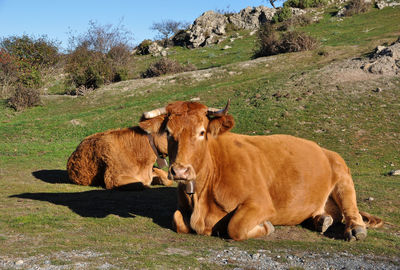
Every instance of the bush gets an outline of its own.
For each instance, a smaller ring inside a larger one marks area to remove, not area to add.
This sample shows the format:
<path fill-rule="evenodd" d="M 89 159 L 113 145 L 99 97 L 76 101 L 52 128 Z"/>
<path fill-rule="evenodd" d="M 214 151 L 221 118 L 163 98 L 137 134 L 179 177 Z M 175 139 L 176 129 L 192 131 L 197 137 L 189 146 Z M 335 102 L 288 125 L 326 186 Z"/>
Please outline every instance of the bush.
<path fill-rule="evenodd" d="M 67 79 L 69 84 L 73 85 L 78 90 L 74 91 L 70 91 L 67 93 L 77 93 L 83 89 L 95 89 L 104 84 L 128 79 L 128 65 L 130 58 L 131 47 L 129 44 L 129 32 L 124 30 L 123 26 L 118 26 L 106 25 L 104 26 L 98 25 L 91 21 L 88 32 L 82 35 L 70 37 L 70 46 L 74 48 L 70 52 L 67 58 L 66 70 L 68 74 Z"/>
<path fill-rule="evenodd" d="M 1 48 L 14 57 L 19 60 L 23 60 L 37 69 L 51 66 L 57 63 L 59 60 L 58 47 L 57 49 L 58 44 L 54 41 L 48 40 L 46 36 L 36 38 L 25 35 L 21 36 L 22 37 L 13 36 L 3 39 L 0 44 Z"/>
<path fill-rule="evenodd" d="M 36 38 L 25 35 L 21 36 L 22 37 L 14 36 L 2 39 L 0 43 L 0 73 L 1 95 L 6 96 L 11 94 L 14 88 L 18 85 L 24 86 L 30 88 L 39 88 L 42 84 L 42 74 L 45 69 L 56 64 L 60 60 L 56 42 L 50 41 L 44 36 Z"/>
<path fill-rule="evenodd" d="M 190 34 L 185 30 L 179 30 L 171 39 L 171 40 L 174 46 L 188 47 L 191 45 L 190 38 Z"/>
<path fill-rule="evenodd" d="M 114 77 L 114 73 L 112 67 L 111 59 L 106 56 L 103 53 L 89 50 L 86 46 L 82 46 L 75 49 L 69 56 L 66 66 L 66 72 L 68 72 L 68 77 L 69 83 L 72 83 L 77 88 L 83 86 L 87 88 L 91 88 L 95 89 L 106 83 L 112 82 Z"/>
<path fill-rule="evenodd" d="M 370 9 L 371 5 L 370 3 L 367 3 L 363 0 L 353 0 L 349 2 L 349 3 L 346 7 L 345 11 L 344 11 L 343 15 L 348 17 L 358 14 L 366 12 Z"/>
<path fill-rule="evenodd" d="M 18 111 L 31 107 L 36 106 L 40 104 L 40 95 L 38 90 L 32 88 L 28 88 L 23 86 L 18 86 L 20 87 L 17 87 L 14 93 L 8 101 L 8 105 Z"/>
<path fill-rule="evenodd" d="M 151 40 L 147 39 L 144 39 L 137 47 L 136 54 L 139 55 L 147 55 L 151 52 L 149 50 L 150 46 L 153 42 Z"/>
<path fill-rule="evenodd" d="M 317 41 L 303 32 L 297 31 L 289 31 L 285 33 L 284 33 L 281 39 L 280 44 L 280 51 L 283 52 L 295 52 L 311 50 L 317 47 Z"/>
<path fill-rule="evenodd" d="M 292 11 L 289 6 L 285 5 L 283 7 L 278 10 L 275 14 L 272 19 L 272 22 L 275 23 L 281 22 L 287 20 L 292 17 Z"/>
<path fill-rule="evenodd" d="M 285 31 L 292 30 L 296 27 L 302 27 L 308 25 L 312 23 L 312 20 L 310 16 L 303 14 L 302 15 L 294 16 L 290 18 L 287 20 L 283 21 L 279 28 L 280 31 Z"/>
<path fill-rule="evenodd" d="M 309 8 L 325 6 L 328 2 L 328 0 L 288 0 L 283 4 L 289 7 L 305 9 L 305 8 Z"/>
<path fill-rule="evenodd" d="M 158 61 L 150 65 L 150 66 L 142 75 L 143 78 L 156 77 L 161 75 L 179 73 L 179 72 L 195 70 L 196 69 L 194 65 L 191 65 L 183 66 L 178 62 L 174 60 L 167 58 L 163 58 Z"/>
<path fill-rule="evenodd" d="M 258 38 L 259 46 L 258 50 L 255 54 L 256 57 L 260 57 L 265 56 L 274 55 L 279 53 L 279 44 L 280 42 L 277 33 L 276 33 L 272 24 L 267 23 L 261 26 L 258 32 Z"/>
<path fill-rule="evenodd" d="M 259 43 L 259 48 L 255 53 L 255 57 L 267 56 L 282 53 L 303 51 L 307 50 L 311 50 L 317 47 L 318 43 L 315 39 L 302 32 L 298 31 L 289 31 L 285 33 L 279 38 L 278 35 L 274 29 L 273 25 L 269 24 L 264 24 L 260 29 L 258 33 Z"/>

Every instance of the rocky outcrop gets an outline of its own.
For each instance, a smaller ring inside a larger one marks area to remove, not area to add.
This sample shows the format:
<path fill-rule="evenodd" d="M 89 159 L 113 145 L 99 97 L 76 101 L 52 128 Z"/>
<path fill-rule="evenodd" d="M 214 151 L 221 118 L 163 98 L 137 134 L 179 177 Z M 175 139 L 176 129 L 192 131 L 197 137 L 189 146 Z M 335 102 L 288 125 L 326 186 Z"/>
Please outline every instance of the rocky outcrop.
<path fill-rule="evenodd" d="M 258 29 L 261 24 L 271 21 L 276 12 L 276 8 L 270 8 L 263 6 L 257 7 L 248 7 L 242 10 L 238 13 L 234 13 L 233 15 L 229 16 L 228 21 L 234 26 L 239 29 L 246 29 L 251 30 Z"/>
<path fill-rule="evenodd" d="M 386 7 L 392 7 L 400 5 L 400 3 L 399 2 L 383 0 L 377 0 L 375 4 L 378 9 L 382 9 Z"/>
<path fill-rule="evenodd" d="M 362 69 L 367 72 L 375 74 L 386 75 L 396 75 L 400 74 L 400 37 L 391 45 L 387 47 L 383 46 L 378 46 L 374 54 L 367 62 L 362 65 Z"/>
<path fill-rule="evenodd" d="M 223 38 L 226 32 L 226 26 L 228 22 L 227 17 L 219 13 L 212 11 L 207 11 L 197 18 L 194 22 L 189 28 L 188 33 L 189 31 L 189 40 L 192 47 L 206 46 L 213 43 L 217 43 L 221 38 Z"/>

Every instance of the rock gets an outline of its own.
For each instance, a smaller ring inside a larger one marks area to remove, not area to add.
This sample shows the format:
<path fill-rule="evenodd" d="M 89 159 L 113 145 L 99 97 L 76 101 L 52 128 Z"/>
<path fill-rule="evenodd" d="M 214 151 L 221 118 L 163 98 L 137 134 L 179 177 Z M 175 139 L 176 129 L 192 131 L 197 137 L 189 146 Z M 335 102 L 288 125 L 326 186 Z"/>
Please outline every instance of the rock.
<path fill-rule="evenodd" d="M 231 46 L 227 45 L 223 47 L 223 50 L 226 50 L 232 48 Z"/>
<path fill-rule="evenodd" d="M 383 91 L 382 90 L 380 87 L 379 87 L 375 89 L 372 91 L 378 93 Z"/>
<path fill-rule="evenodd" d="M 388 175 L 393 176 L 400 176 L 400 170 L 391 170 L 388 174 Z"/>
<path fill-rule="evenodd" d="M 194 22 L 189 28 L 189 33 L 190 37 L 189 41 L 194 48 L 207 45 L 212 44 L 217 42 L 219 36 L 222 36 L 226 34 L 226 26 L 228 22 L 227 18 L 223 15 L 219 13 L 212 11 L 207 11 L 197 18 Z"/>
<path fill-rule="evenodd" d="M 229 16 L 229 22 L 237 28 L 242 29 L 254 30 L 259 28 L 260 25 L 268 21 L 271 21 L 276 12 L 276 9 L 263 6 L 257 7 L 248 7 L 242 10 L 238 13 L 232 14 L 234 15 Z"/>
<path fill-rule="evenodd" d="M 376 54 L 377 52 L 378 54 L 387 47 L 383 46 L 377 46 L 376 50 Z"/>
<path fill-rule="evenodd" d="M 361 67 L 364 71 L 369 72 L 374 74 L 387 75 L 396 75 L 400 74 L 400 37 L 398 40 L 389 46 L 385 47 L 383 46 L 379 46 L 375 49 L 375 53 L 371 56 L 369 60 L 362 64 Z"/>
<path fill-rule="evenodd" d="M 400 3 L 398 2 L 393 2 L 395 1 L 390 2 L 386 0 L 379 0 L 381 1 L 377 1 L 376 4 L 375 4 L 378 9 L 382 9 L 386 7 L 393 7 L 399 5 L 400 5 Z"/>
<path fill-rule="evenodd" d="M 19 266 L 25 263 L 24 262 L 23 260 L 19 260 L 15 262 L 15 265 Z"/>
<path fill-rule="evenodd" d="M 153 54 L 151 55 L 156 56 L 160 55 L 160 54 L 163 49 L 163 47 L 159 45 L 158 44 L 157 42 L 153 42 L 153 43 L 149 45 L 149 54 Z"/>

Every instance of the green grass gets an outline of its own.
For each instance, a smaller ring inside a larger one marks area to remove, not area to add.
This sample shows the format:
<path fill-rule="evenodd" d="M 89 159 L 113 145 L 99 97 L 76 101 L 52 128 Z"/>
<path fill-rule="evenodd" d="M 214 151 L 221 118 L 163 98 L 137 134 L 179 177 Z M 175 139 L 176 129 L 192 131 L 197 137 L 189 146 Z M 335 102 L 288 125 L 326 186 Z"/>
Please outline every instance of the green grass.
<path fill-rule="evenodd" d="M 161 78 L 141 84 L 136 81 L 129 81 L 103 87 L 87 96 L 75 98 L 64 96 L 46 97 L 44 105 L 19 112 L 7 108 L 5 100 L 0 101 L 0 257 L 7 256 L 15 259 L 46 254 L 52 265 L 71 265 L 75 262 L 85 261 L 94 266 L 109 263 L 119 268 L 183 268 L 220 269 L 224 267 L 211 264 L 205 259 L 215 251 L 235 247 L 252 253 L 260 249 L 270 250 L 272 256 L 288 252 L 348 252 L 354 254 L 372 254 L 398 259 L 400 242 L 400 183 L 398 177 L 384 176 L 389 170 L 400 167 L 400 132 L 399 121 L 400 79 L 393 77 L 341 83 L 328 80 L 319 71 L 329 63 L 361 56 L 382 40 L 395 40 L 399 30 L 388 21 L 398 21 L 400 8 L 388 8 L 336 22 L 327 17 L 318 24 L 308 26 L 304 29 L 324 40 L 327 56 L 319 56 L 317 52 L 292 53 L 261 59 L 251 62 L 242 62 L 251 58 L 255 37 L 242 32 L 244 38 L 233 41 L 231 50 L 221 50 L 229 41 L 212 47 L 193 50 L 177 49 L 170 55 L 182 63 L 190 62 L 202 69 L 219 67 L 208 72 L 212 75 L 204 78 L 180 74 Z M 252 135 L 282 133 L 295 135 L 316 141 L 322 146 L 340 153 L 351 168 L 357 192 L 359 208 L 383 218 L 389 224 L 380 229 L 372 229 L 364 242 L 350 243 L 325 237 L 300 226 L 290 227 L 278 227 L 274 236 L 240 242 L 231 242 L 215 237 L 177 234 L 171 230 L 171 218 L 177 204 L 175 187 L 157 187 L 141 192 L 106 191 L 100 188 L 76 186 L 66 182 L 65 166 L 68 157 L 84 137 L 99 131 L 135 125 L 143 111 L 177 100 L 187 100 L 196 97 L 209 106 L 222 107 L 231 97 L 231 113 L 237 122 L 233 131 Z M 96 252 L 97 256 L 86 256 L 84 260 L 74 257 L 59 257 L 60 252 L 74 252 Z M 377 31 L 359 32 L 365 28 L 379 27 Z M 378 86 L 384 89 L 380 94 L 370 91 Z M 147 57 L 142 59 L 143 65 L 153 60 Z"/>

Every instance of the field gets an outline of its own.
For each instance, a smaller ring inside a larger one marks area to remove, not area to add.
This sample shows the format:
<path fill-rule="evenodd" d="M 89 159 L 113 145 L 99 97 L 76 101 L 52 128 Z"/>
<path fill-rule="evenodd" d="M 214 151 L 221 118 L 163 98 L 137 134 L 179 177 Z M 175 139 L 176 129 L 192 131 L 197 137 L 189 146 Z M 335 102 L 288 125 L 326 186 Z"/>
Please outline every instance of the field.
<path fill-rule="evenodd" d="M 175 49 L 170 56 L 183 63 L 194 63 L 200 70 L 156 78 L 131 80 L 108 85 L 83 97 L 52 94 L 43 96 L 41 105 L 18 113 L 7 107 L 5 99 L 0 101 L 0 268 L 29 268 L 34 266 L 45 269 L 160 269 L 213 269 L 257 266 L 243 265 L 236 261 L 216 262 L 216 255 L 227 250 L 238 250 L 251 254 L 267 254 L 277 262 L 290 266 L 289 256 L 303 257 L 305 252 L 327 256 L 363 256 L 372 262 L 385 262 L 394 267 L 400 267 L 400 176 L 388 176 L 389 171 L 400 168 L 400 76 L 364 75 L 346 66 L 348 60 L 369 55 L 377 45 L 394 42 L 400 35 L 400 7 L 376 10 L 339 21 L 327 13 L 320 22 L 302 28 L 321 42 L 321 46 L 314 51 L 284 54 L 251 60 L 256 41 L 248 32 L 241 32 L 242 39 L 232 42 L 232 50 L 221 50 L 226 43 L 194 50 Z M 289 134 L 313 140 L 322 146 L 340 153 L 351 169 L 356 188 L 359 208 L 382 218 L 386 223 L 383 228 L 369 230 L 365 241 L 350 243 L 344 242 L 339 227 L 323 235 L 302 226 L 278 227 L 273 235 L 259 239 L 235 242 L 215 237 L 176 234 L 171 228 L 171 219 L 176 206 L 176 186 L 170 187 L 155 186 L 145 191 L 108 191 L 98 187 L 86 187 L 70 184 L 65 169 L 67 159 L 82 139 L 91 134 L 109 129 L 135 126 L 143 112 L 177 100 L 197 99 L 211 107 L 221 107 L 231 98 L 231 113 L 237 122 L 233 132 L 248 134 Z M 138 70 L 151 60 L 148 56 L 135 59 Z"/>

